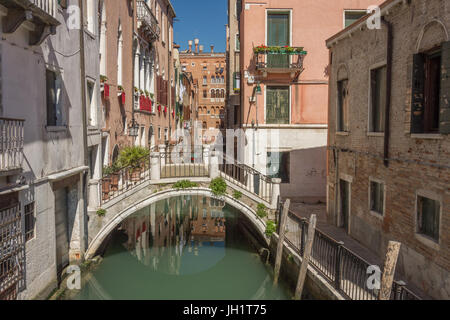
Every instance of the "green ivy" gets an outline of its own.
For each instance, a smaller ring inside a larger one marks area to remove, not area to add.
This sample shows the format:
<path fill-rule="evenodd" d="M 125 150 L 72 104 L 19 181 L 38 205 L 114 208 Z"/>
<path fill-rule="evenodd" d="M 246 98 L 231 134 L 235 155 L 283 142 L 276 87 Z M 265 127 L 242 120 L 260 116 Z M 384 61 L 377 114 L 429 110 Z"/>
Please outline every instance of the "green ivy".
<path fill-rule="evenodd" d="M 106 209 L 101 208 L 99 209 L 98 209 L 96 213 L 97 213 L 98 216 L 102 217 L 106 215 Z"/>
<path fill-rule="evenodd" d="M 271 235 L 276 232 L 276 223 L 273 221 L 271 220 L 267 222 L 266 227 L 265 234 L 269 237 L 273 236 Z"/>
<path fill-rule="evenodd" d="M 198 187 L 198 184 L 194 182 L 192 182 L 188 180 L 181 180 L 177 182 L 173 185 L 173 188 L 178 189 L 185 189 L 189 188 Z"/>
<path fill-rule="evenodd" d="M 218 196 L 223 195 L 226 193 L 227 185 L 224 179 L 220 177 L 219 177 L 212 180 L 209 187 L 212 191 L 214 195 Z"/>

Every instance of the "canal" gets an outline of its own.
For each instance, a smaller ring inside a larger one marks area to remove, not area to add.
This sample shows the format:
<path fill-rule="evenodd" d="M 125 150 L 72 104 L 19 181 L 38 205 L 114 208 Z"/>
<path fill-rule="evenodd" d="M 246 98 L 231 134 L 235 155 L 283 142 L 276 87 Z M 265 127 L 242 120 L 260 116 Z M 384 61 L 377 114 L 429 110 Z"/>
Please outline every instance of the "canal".
<path fill-rule="evenodd" d="M 250 232 L 246 218 L 235 209 L 216 199 L 197 196 L 181 196 L 157 202 L 125 219 L 109 238 L 102 253 L 103 259 L 100 264 L 83 276 L 82 289 L 67 291 L 60 297 L 64 299 L 87 300 L 110 299 L 148 299 L 175 300 L 186 299 L 190 300 L 203 299 L 209 300 L 224 299 L 291 299 L 291 294 L 284 283 L 273 286 L 272 268 L 263 261 L 254 245 L 256 237 L 249 236 Z"/>

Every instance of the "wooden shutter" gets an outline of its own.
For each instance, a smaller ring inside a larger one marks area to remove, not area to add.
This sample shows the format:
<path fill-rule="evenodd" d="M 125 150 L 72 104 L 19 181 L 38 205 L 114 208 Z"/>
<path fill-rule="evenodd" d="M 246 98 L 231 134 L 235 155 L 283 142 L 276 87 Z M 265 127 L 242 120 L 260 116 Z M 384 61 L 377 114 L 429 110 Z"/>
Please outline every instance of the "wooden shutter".
<path fill-rule="evenodd" d="M 411 108 L 411 133 L 419 133 L 423 132 L 424 120 L 424 95 L 425 77 L 424 62 L 424 58 L 422 54 L 415 54 L 413 57 L 412 93 Z"/>
<path fill-rule="evenodd" d="M 441 134 L 450 134 L 450 42 L 446 42 L 442 44 L 441 65 L 441 72 L 440 95 L 440 110 L 439 119 L 440 121 L 439 126 L 439 130 Z"/>

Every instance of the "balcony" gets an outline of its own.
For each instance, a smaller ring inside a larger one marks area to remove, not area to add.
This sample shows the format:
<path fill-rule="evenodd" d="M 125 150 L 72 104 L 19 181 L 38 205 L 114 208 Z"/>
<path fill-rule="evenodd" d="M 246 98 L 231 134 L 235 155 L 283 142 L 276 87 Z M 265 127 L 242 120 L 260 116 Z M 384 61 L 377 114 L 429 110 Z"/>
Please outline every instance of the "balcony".
<path fill-rule="evenodd" d="M 137 11 L 138 27 L 144 35 L 149 41 L 153 41 L 159 38 L 160 34 L 160 28 L 156 19 L 156 18 L 151 10 L 144 0 L 137 0 Z"/>
<path fill-rule="evenodd" d="M 304 70 L 303 65 L 303 60 L 307 53 L 302 47 L 272 47 L 261 46 L 254 48 L 254 52 L 256 61 L 256 69 L 262 72 L 266 75 L 268 73 L 287 73 L 300 74 Z"/>
<path fill-rule="evenodd" d="M 56 34 L 56 28 L 60 23 L 57 19 L 57 6 L 58 0 L 6 0 L 1 2 L 1 5 L 7 10 L 6 15 L 3 20 L 3 32 L 7 34 L 14 33 L 23 23 L 27 22 L 32 23 L 32 26 L 28 27 L 30 34 L 29 45 L 39 45 L 51 34 Z"/>
<path fill-rule="evenodd" d="M 22 170 L 24 136 L 24 120 L 4 118 L 0 118 L 0 175 L 8 174 L 12 171 Z"/>

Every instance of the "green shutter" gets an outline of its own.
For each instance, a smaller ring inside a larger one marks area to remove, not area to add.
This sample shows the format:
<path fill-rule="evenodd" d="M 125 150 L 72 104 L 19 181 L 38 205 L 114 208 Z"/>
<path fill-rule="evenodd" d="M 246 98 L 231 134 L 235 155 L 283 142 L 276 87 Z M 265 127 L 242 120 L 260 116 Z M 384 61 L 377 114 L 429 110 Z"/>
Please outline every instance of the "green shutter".
<path fill-rule="evenodd" d="M 289 34 L 290 27 L 289 18 L 289 14 L 283 13 L 279 13 L 275 14 L 268 14 L 268 36 L 267 40 L 268 46 L 279 46 L 283 47 L 290 44 L 290 32 Z M 285 68 L 289 66 L 289 55 L 283 54 L 268 54 L 267 61 L 269 67 L 276 68 Z"/>
<path fill-rule="evenodd" d="M 450 42 L 446 42 L 442 44 L 441 67 L 441 72 L 440 95 L 440 111 L 439 120 L 440 118 L 439 130 L 441 134 L 450 134 Z"/>
<path fill-rule="evenodd" d="M 419 133 L 423 132 L 424 122 L 424 95 L 425 77 L 424 62 L 424 58 L 422 54 L 415 54 L 413 57 L 413 64 L 412 89 L 411 112 L 411 133 Z"/>
<path fill-rule="evenodd" d="M 266 124 L 289 124 L 290 115 L 289 104 L 289 87 L 267 87 L 266 94 Z"/>
<path fill-rule="evenodd" d="M 237 88 L 236 83 L 236 72 L 234 72 L 233 75 L 233 89 L 236 89 Z"/>

